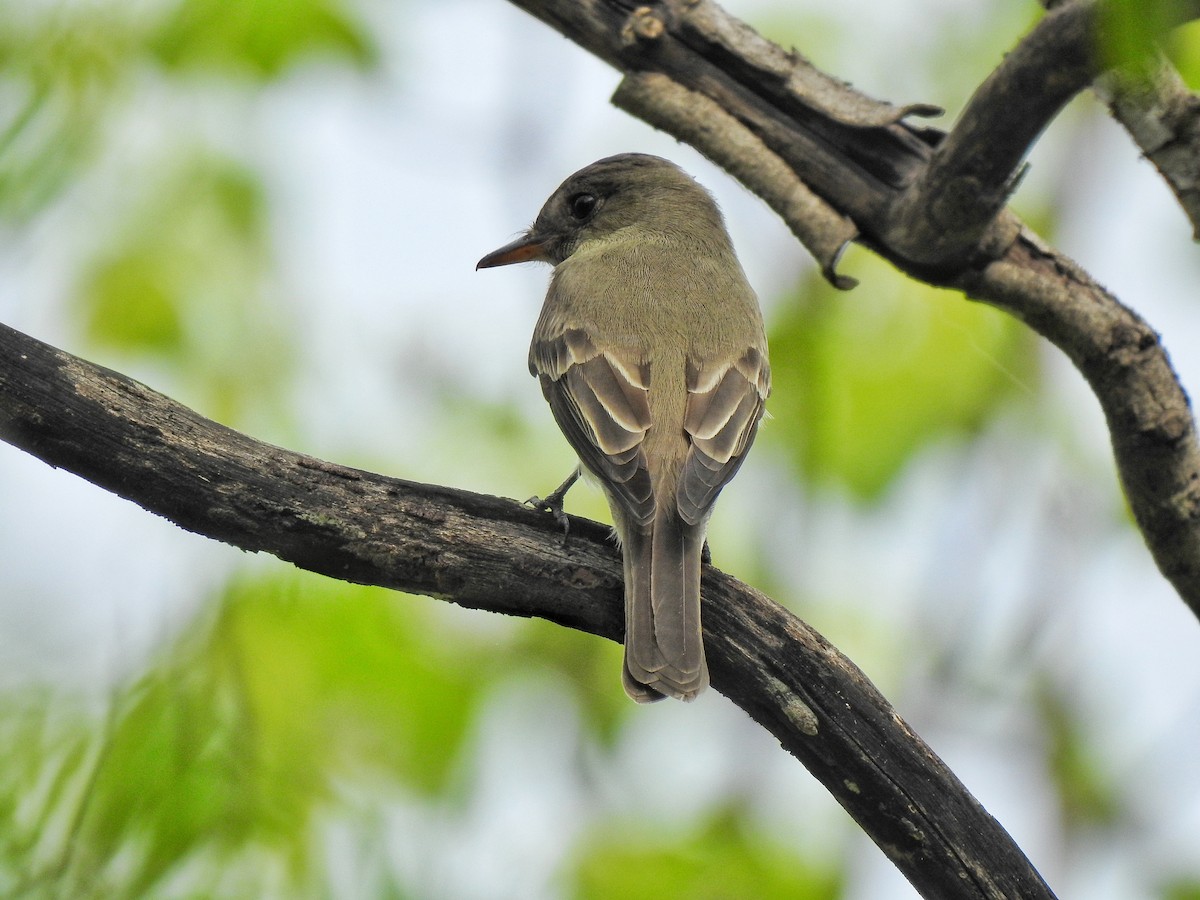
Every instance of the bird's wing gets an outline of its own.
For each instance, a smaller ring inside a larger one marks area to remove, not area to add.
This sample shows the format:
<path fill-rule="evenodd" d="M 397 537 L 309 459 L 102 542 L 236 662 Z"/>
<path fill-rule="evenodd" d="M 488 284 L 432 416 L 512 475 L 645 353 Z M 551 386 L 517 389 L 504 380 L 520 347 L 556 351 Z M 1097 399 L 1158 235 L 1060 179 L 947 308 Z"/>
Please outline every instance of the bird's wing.
<path fill-rule="evenodd" d="M 687 374 L 688 396 L 684 427 L 692 443 L 680 476 L 677 500 L 681 518 L 691 524 L 697 524 L 706 517 L 722 487 L 735 475 L 754 439 L 763 413 L 763 404 L 770 392 L 770 369 L 765 354 L 751 347 L 737 360 L 720 364 L 697 365 L 689 361 Z"/>
<path fill-rule="evenodd" d="M 555 419 L 585 467 L 601 477 L 635 521 L 646 525 L 653 519 L 655 503 L 641 443 L 652 422 L 648 403 L 649 367 L 645 364 L 630 364 L 613 352 L 599 349 L 585 330 L 569 328 L 557 336 L 535 339 L 530 351 L 530 371 L 537 376 Z"/>

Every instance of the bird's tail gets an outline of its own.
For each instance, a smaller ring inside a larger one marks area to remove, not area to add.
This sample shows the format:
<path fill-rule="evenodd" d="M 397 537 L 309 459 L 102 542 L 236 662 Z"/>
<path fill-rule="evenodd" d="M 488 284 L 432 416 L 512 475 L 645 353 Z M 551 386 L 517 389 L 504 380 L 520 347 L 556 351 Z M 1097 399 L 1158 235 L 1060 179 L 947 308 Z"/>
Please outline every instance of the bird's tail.
<path fill-rule="evenodd" d="M 676 514 L 659 508 L 650 528 L 629 528 L 624 536 L 625 603 L 626 615 L 624 686 L 630 697 L 639 702 L 651 702 L 667 696 L 692 701 L 710 682 L 703 649 L 700 609 L 700 581 L 704 528 L 684 523 Z"/>

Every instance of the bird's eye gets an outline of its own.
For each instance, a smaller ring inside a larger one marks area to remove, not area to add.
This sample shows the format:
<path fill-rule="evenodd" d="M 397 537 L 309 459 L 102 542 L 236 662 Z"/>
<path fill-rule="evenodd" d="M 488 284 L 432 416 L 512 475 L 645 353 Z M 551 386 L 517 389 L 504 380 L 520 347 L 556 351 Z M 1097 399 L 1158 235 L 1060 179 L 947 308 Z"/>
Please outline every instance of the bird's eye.
<path fill-rule="evenodd" d="M 597 202 L 597 198 L 593 195 L 589 193 L 580 193 L 571 197 L 568 202 L 568 206 L 571 216 L 577 220 L 582 221 L 586 219 L 594 212 Z"/>

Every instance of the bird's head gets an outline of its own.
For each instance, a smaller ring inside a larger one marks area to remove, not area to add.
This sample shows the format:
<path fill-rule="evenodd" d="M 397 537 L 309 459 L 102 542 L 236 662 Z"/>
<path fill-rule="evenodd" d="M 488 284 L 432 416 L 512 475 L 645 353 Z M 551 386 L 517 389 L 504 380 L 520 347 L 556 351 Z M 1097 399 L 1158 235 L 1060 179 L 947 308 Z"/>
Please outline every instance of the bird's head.
<path fill-rule="evenodd" d="M 555 266 L 570 257 L 582 244 L 602 240 L 631 229 L 636 233 L 666 237 L 691 235 L 712 240 L 714 233 L 727 240 L 720 214 L 710 194 L 676 165 L 660 157 L 630 153 L 601 159 L 567 178 L 547 200 L 533 225 L 519 238 L 480 259 L 477 269 L 539 260 Z"/>

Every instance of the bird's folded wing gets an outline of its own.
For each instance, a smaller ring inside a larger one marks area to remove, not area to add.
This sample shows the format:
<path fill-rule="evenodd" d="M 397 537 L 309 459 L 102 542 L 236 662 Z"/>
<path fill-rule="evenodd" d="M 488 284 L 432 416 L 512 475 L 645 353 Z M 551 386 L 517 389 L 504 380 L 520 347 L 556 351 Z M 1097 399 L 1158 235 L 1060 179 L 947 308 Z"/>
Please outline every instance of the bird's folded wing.
<path fill-rule="evenodd" d="M 647 525 L 654 516 L 654 499 L 641 443 L 651 423 L 648 401 L 649 373 L 648 365 L 624 361 L 611 351 L 601 351 L 583 329 L 569 329 L 556 337 L 534 340 L 530 353 L 530 371 L 537 376 L 558 424 L 586 468 L 601 477 L 635 521 Z"/>
<path fill-rule="evenodd" d="M 763 404 L 770 391 L 770 369 L 765 356 L 756 349 L 752 348 L 732 363 L 699 365 L 689 362 L 687 375 L 689 392 L 684 424 L 692 445 L 680 476 L 678 495 L 679 512 L 684 521 L 694 525 L 704 519 L 721 489 L 736 473 L 755 437 L 763 412 Z"/>

